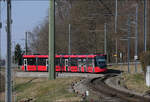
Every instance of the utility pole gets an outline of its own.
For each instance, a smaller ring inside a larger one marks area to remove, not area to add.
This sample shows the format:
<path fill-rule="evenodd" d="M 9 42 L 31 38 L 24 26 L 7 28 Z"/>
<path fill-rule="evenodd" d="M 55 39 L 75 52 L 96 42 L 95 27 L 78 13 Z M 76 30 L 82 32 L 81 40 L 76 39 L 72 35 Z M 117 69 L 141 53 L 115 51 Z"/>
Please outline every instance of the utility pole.
<path fill-rule="evenodd" d="M 68 48 L 68 53 L 70 56 L 71 52 L 71 24 L 69 24 L 69 35 Z"/>
<path fill-rule="evenodd" d="M 115 12 L 115 33 L 117 33 L 117 29 L 118 17 L 118 0 L 116 0 L 116 4 L 115 7 L 116 5 Z"/>
<path fill-rule="evenodd" d="M 137 72 L 137 66 L 138 52 L 138 5 L 137 3 L 136 10 L 136 16 L 135 25 L 136 23 L 135 28 L 136 28 L 135 33 L 135 38 L 136 36 L 135 43 L 135 57 L 134 55 L 135 63 L 135 72 Z"/>
<path fill-rule="evenodd" d="M 116 37 L 116 43 L 115 41 L 116 45 L 115 43 L 116 47 L 116 63 L 118 63 L 118 41 Z"/>
<path fill-rule="evenodd" d="M 144 50 L 146 53 L 147 49 L 147 0 L 144 0 Z"/>
<path fill-rule="evenodd" d="M 1 69 L 1 30 L 2 26 L 1 17 L 2 12 L 1 14 L 1 0 L 0 3 L 0 71 Z"/>
<path fill-rule="evenodd" d="M 1 17 L 2 12 L 1 14 L 1 0 L 0 2 L 0 72 L 1 70 L 1 63 L 2 59 L 1 58 L 1 30 L 2 26 Z M 2 78 L 0 76 L 0 88 L 2 84 L 1 83 Z"/>
<path fill-rule="evenodd" d="M 115 7 L 116 5 L 115 14 L 115 34 L 117 34 L 117 29 L 118 17 L 118 0 L 116 0 L 116 4 Z M 116 37 L 116 63 L 118 63 L 118 43 L 117 45 L 118 42 Z"/>
<path fill-rule="evenodd" d="M 54 48 L 54 44 L 55 34 L 54 36 L 55 32 L 55 0 L 50 0 L 49 16 L 49 80 L 54 80 L 55 78 L 55 70 L 54 59 L 55 55 Z"/>
<path fill-rule="evenodd" d="M 107 24 L 105 22 L 104 27 L 104 53 L 107 54 Z"/>
<path fill-rule="evenodd" d="M 130 32 L 131 34 L 130 30 L 131 31 L 130 27 L 131 27 L 130 15 L 128 15 L 128 73 L 130 73 Z"/>
<path fill-rule="evenodd" d="M 29 36 L 27 36 L 28 32 L 26 32 L 25 35 L 25 55 L 27 55 L 28 47 L 27 43 L 28 39 L 27 37 Z"/>
<path fill-rule="evenodd" d="M 11 0 L 7 0 L 7 56 L 6 71 L 5 70 L 6 74 L 5 79 L 6 77 L 5 82 L 6 87 L 4 88 L 6 88 L 5 91 L 5 102 L 12 102 L 12 92 L 11 77 L 11 22 L 12 24 L 11 15 Z"/>

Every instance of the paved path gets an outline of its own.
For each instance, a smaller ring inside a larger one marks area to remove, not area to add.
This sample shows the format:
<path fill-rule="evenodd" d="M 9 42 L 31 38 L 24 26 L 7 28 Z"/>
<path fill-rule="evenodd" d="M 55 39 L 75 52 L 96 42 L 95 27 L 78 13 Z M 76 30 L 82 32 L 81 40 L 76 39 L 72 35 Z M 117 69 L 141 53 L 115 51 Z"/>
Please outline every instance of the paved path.
<path fill-rule="evenodd" d="M 103 74 L 99 74 L 87 73 L 68 73 L 62 72 L 64 73 L 57 73 L 57 77 L 75 77 L 73 76 L 80 77 L 88 77 L 92 78 L 99 77 L 103 76 Z M 18 77 L 48 77 L 48 72 L 15 72 L 15 76 Z"/>

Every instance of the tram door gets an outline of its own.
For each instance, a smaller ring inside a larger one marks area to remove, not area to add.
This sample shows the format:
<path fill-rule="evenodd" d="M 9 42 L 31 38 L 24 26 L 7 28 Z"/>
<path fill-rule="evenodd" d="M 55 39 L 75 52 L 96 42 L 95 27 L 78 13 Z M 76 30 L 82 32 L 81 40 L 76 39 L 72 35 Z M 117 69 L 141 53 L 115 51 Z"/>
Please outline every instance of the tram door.
<path fill-rule="evenodd" d="M 68 69 L 68 59 L 65 59 L 65 67 L 66 71 L 70 71 Z"/>
<path fill-rule="evenodd" d="M 87 72 L 87 62 L 86 58 L 79 58 L 78 61 L 78 71 L 81 72 Z"/>
<path fill-rule="evenodd" d="M 93 72 L 95 72 L 95 66 L 94 59 L 92 59 L 92 62 Z"/>
<path fill-rule="evenodd" d="M 87 59 L 85 59 L 87 58 L 83 59 L 83 66 L 84 72 L 87 72 Z"/>
<path fill-rule="evenodd" d="M 24 59 L 24 70 L 27 71 L 27 59 Z"/>
<path fill-rule="evenodd" d="M 82 64 L 82 59 L 79 58 L 78 61 L 78 72 L 81 72 Z"/>
<path fill-rule="evenodd" d="M 87 66 L 88 72 L 95 72 L 95 71 L 94 67 L 95 69 L 94 60 L 93 58 L 88 58 L 87 65 L 88 63 L 88 68 Z"/>
<path fill-rule="evenodd" d="M 60 67 L 60 71 L 62 72 L 65 71 L 65 59 L 61 57 L 60 58 L 60 65 L 59 63 Z"/>
<path fill-rule="evenodd" d="M 46 71 L 48 71 L 48 59 L 46 59 Z"/>

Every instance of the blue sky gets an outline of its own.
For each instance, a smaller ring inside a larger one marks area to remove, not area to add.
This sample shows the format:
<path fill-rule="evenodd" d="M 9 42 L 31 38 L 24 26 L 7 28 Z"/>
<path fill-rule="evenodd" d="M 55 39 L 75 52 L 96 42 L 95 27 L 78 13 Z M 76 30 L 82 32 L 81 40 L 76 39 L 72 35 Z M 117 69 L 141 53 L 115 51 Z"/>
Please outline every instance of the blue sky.
<path fill-rule="evenodd" d="M 25 32 L 28 31 L 32 31 L 34 28 L 35 27 L 42 23 L 46 16 L 48 15 L 49 1 L 24 1 L 26 0 L 22 1 L 17 0 L 19 1 L 13 1 L 12 4 L 12 21 L 13 19 L 12 28 L 12 45 L 17 44 L 15 43 L 19 43 L 23 46 L 21 47 L 24 48 L 24 44 Z M 2 44 L 1 43 L 2 47 L 2 57 L 4 58 L 6 55 L 6 33 L 5 29 L 7 16 L 6 15 L 6 3 L 3 2 L 2 5 L 2 21 L 3 25 L 1 34 Z"/>

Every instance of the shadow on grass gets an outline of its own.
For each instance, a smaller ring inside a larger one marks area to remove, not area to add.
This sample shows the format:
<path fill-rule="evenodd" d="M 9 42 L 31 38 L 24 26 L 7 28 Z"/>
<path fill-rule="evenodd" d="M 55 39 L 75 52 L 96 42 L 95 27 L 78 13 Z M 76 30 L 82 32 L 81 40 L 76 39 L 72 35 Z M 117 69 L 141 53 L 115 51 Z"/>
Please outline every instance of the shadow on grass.
<path fill-rule="evenodd" d="M 14 86 L 13 91 L 22 91 L 28 87 L 30 87 L 32 85 L 32 81 L 38 78 L 32 78 L 32 79 L 28 81 L 25 83 L 23 83 L 15 85 L 15 88 Z"/>

